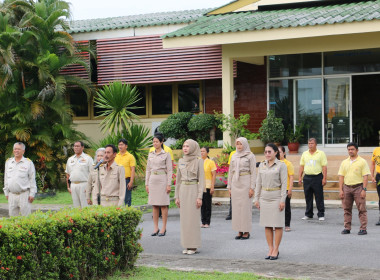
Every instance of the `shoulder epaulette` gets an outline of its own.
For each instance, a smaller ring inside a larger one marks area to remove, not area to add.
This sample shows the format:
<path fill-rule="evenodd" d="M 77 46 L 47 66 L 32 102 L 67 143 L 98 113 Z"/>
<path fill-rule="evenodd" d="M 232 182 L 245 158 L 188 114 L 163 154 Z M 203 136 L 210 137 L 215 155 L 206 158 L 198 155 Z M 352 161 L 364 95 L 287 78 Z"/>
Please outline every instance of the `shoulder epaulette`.
<path fill-rule="evenodd" d="M 29 161 L 32 161 L 28 158 L 25 158 Z"/>

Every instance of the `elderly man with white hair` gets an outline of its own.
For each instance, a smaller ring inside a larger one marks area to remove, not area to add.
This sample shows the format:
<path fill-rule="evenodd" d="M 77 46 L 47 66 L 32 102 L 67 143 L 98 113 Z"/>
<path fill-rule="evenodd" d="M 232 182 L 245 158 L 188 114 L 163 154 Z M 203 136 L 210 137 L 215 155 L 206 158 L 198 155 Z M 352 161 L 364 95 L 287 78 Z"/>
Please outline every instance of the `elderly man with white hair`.
<path fill-rule="evenodd" d="M 29 159 L 24 157 L 25 149 L 25 145 L 20 142 L 16 142 L 13 147 L 13 151 L 14 157 L 7 159 L 5 166 L 4 183 L 4 192 L 9 204 L 9 216 L 19 216 L 17 215 L 28 216 L 31 212 L 31 204 L 37 191 L 35 176 L 35 168 L 33 162 Z"/>

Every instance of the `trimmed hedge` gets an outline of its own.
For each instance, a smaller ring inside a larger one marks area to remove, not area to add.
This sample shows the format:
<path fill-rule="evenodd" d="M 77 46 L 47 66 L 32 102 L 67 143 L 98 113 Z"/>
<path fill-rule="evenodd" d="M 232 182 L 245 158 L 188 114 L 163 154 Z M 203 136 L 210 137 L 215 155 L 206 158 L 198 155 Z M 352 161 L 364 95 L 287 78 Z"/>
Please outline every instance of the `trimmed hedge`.
<path fill-rule="evenodd" d="M 56 212 L 36 212 L 27 217 L 16 217 L 0 220 L 0 279 L 93 279 L 106 276 L 117 269 L 123 270 L 132 268 L 142 248 L 138 241 L 140 239 L 142 230 L 137 228 L 142 216 L 141 211 L 128 207 L 110 207 L 93 206 L 82 209 L 66 209 Z"/>

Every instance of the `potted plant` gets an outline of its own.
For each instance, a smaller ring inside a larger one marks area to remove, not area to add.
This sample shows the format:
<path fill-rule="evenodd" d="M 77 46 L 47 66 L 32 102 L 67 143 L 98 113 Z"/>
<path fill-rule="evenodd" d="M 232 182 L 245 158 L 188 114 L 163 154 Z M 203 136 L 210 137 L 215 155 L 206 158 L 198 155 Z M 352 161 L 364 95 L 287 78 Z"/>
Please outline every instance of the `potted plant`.
<path fill-rule="evenodd" d="M 267 115 L 267 118 L 262 121 L 262 125 L 259 130 L 260 138 L 264 143 L 274 143 L 279 146 L 281 142 L 284 138 L 284 126 L 281 118 L 276 118 L 275 115 L 274 111 L 270 110 Z"/>
<path fill-rule="evenodd" d="M 295 125 L 295 126 L 294 130 L 290 124 L 289 127 L 288 127 L 286 135 L 288 140 L 288 145 L 289 153 L 298 153 L 300 143 L 299 145 L 299 142 L 300 140 L 303 136 L 302 132 L 303 128 L 303 124 L 300 125 Z"/>
<path fill-rule="evenodd" d="M 223 151 L 222 154 L 214 159 L 215 160 L 217 169 L 216 170 L 216 176 L 215 185 L 213 185 L 217 188 L 226 187 L 227 185 L 228 174 L 229 168 L 228 161 L 229 157 L 229 153 L 224 153 Z"/>

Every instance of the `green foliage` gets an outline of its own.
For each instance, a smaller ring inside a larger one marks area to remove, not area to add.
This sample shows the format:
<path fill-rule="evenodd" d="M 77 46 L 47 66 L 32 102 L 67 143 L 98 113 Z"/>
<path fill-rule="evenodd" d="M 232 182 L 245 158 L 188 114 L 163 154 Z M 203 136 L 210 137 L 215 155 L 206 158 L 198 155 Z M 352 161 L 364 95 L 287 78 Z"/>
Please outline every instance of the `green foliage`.
<path fill-rule="evenodd" d="M 206 141 L 198 141 L 199 146 L 202 147 L 215 148 L 219 148 L 218 143 L 218 141 L 212 141 L 214 142 Z"/>
<path fill-rule="evenodd" d="M 105 117 L 100 124 L 103 131 L 107 131 L 110 133 L 118 132 L 125 129 L 129 130 L 131 120 L 138 119 L 138 116 L 131 112 L 131 110 L 141 108 L 132 105 L 141 99 L 137 87 L 133 87 L 129 84 L 126 84 L 119 81 L 115 81 L 110 83 L 97 91 L 98 93 L 94 100 L 96 107 L 100 109 L 100 115 Z"/>
<path fill-rule="evenodd" d="M 188 139 L 182 138 L 178 139 L 175 143 L 175 144 L 170 145 L 170 148 L 174 150 L 178 149 L 182 149 L 183 143 Z"/>
<path fill-rule="evenodd" d="M 295 125 L 295 129 L 293 129 L 292 125 L 289 125 L 288 128 L 286 132 L 286 138 L 288 139 L 288 143 L 297 143 L 301 140 L 304 135 L 303 136 L 302 132 L 304 128 L 303 124 L 299 125 Z"/>
<path fill-rule="evenodd" d="M 267 115 L 267 118 L 262 121 L 262 125 L 259 130 L 260 138 L 264 143 L 277 142 L 281 142 L 284 138 L 284 126 L 281 118 L 276 118 L 275 115 L 274 111 L 270 110 Z"/>
<path fill-rule="evenodd" d="M 224 132 L 225 131 L 230 131 L 230 136 L 234 139 L 238 138 L 239 137 L 244 137 L 248 139 L 249 140 L 257 139 L 259 134 L 250 132 L 246 127 L 250 118 L 250 114 L 240 114 L 238 118 L 235 118 L 235 117 L 231 115 L 227 115 L 214 111 L 215 118 L 219 122 L 218 127 L 219 128 Z"/>
<path fill-rule="evenodd" d="M 104 277 L 116 269 L 124 270 L 132 268 L 139 254 L 143 250 L 138 242 L 141 236 L 141 230 L 137 228 L 141 220 L 141 211 L 128 207 L 109 207 L 93 206 L 82 209 L 65 209 L 58 212 L 36 212 L 27 217 L 16 217 L 0 221 L 0 245 L 1 267 L 5 268 L 0 270 L 0 279 L 18 280 L 35 279 L 98 279 L 98 277 Z"/>
<path fill-rule="evenodd" d="M 200 115 L 196 115 L 191 118 L 188 124 L 188 130 L 193 133 L 196 137 L 196 141 L 209 141 L 210 139 L 210 130 L 215 127 L 217 123 L 216 122 L 215 116 L 210 114 L 198 114 Z"/>
<path fill-rule="evenodd" d="M 43 188 L 56 186 L 60 179 L 67 156 L 65 149 L 78 139 L 85 140 L 85 135 L 76 131 L 72 119 L 73 113 L 70 107 L 66 102 L 66 95 L 70 85 L 80 87 L 90 96 L 91 92 L 91 85 L 89 81 L 80 78 L 61 74 L 64 68 L 71 65 L 78 64 L 89 70 L 87 63 L 79 57 L 73 38 L 67 32 L 67 20 L 70 14 L 68 2 L 58 0 L 51 0 L 31 1 L 22 0 L 18 1 L 6 1 L 1 5 L 0 28 L 0 168 L 3 171 L 5 159 L 11 156 L 13 143 L 19 141 L 24 142 L 27 148 L 25 156 L 30 158 L 35 163 L 38 178 L 42 179 L 39 186 Z"/>
<path fill-rule="evenodd" d="M 232 152 L 236 150 L 236 148 L 232 146 L 228 143 L 225 143 L 224 146 L 224 150 L 223 148 L 222 153 L 230 154 Z"/>
<path fill-rule="evenodd" d="M 129 126 L 129 130 L 124 130 L 123 132 L 119 132 L 115 134 L 111 134 L 107 136 L 97 143 L 93 143 L 91 146 L 94 151 L 101 147 L 104 147 L 109 144 L 114 144 L 117 148 L 119 139 L 125 138 L 128 142 L 128 146 L 127 150 L 135 157 L 136 161 L 136 170 L 138 174 L 144 174 L 145 170 L 146 162 L 149 150 L 148 149 L 152 143 L 152 136 L 150 136 L 150 130 L 143 125 L 139 124 L 133 124 Z"/>
<path fill-rule="evenodd" d="M 166 120 L 162 122 L 158 130 L 164 134 L 166 138 L 170 138 L 179 139 L 184 138 L 188 139 L 192 137 L 191 136 L 188 129 L 188 122 L 189 124 L 191 117 L 192 119 L 192 113 L 188 112 L 181 112 L 170 115 Z"/>

